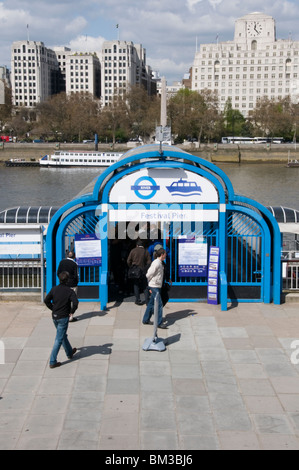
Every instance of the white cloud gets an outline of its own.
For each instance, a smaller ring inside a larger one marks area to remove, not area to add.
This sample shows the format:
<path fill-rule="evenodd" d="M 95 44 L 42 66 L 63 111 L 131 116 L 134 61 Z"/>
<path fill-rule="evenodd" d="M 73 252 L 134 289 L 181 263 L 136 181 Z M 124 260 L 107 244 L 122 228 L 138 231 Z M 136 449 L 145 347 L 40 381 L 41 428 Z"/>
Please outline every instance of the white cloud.
<path fill-rule="evenodd" d="M 215 10 L 217 6 L 218 5 L 221 3 L 222 3 L 223 0 L 209 0 L 209 2 Z"/>
<path fill-rule="evenodd" d="M 275 18 L 278 38 L 288 38 L 290 31 L 294 40 L 299 40 L 299 33 L 297 25 L 299 13 L 299 0 L 263 0 L 263 4 L 258 0 L 195 0 L 50 0 L 0 0 L 0 28 L 1 34 L 0 65 L 10 65 L 10 49 L 13 41 L 27 39 L 26 25 L 29 24 L 30 40 L 43 41 L 47 47 L 66 45 L 77 51 L 99 51 L 104 40 L 116 39 L 119 33 L 120 39 L 142 44 L 147 52 L 147 63 L 154 69 L 159 69 L 161 75 L 165 75 L 168 81 L 178 80 L 182 74 L 188 71 L 194 60 L 196 37 L 199 45 L 216 41 L 216 36 L 219 35 L 219 41 L 233 40 L 235 19 L 255 11 L 261 11 Z M 119 30 L 115 28 L 119 23 Z"/>
<path fill-rule="evenodd" d="M 81 16 L 77 17 L 68 23 L 66 24 L 65 29 L 66 33 L 68 33 L 72 34 L 77 33 L 82 30 L 87 26 L 87 22 L 85 18 Z"/>
<path fill-rule="evenodd" d="M 2 38 L 5 38 L 6 34 L 10 36 L 14 34 L 16 30 L 23 26 L 26 31 L 26 26 L 31 19 L 31 15 L 23 9 L 11 10 L 5 7 L 4 3 L 0 3 L 0 25 Z"/>
<path fill-rule="evenodd" d="M 194 6 L 202 1 L 203 0 L 187 0 L 187 5 L 189 10 L 192 12 L 194 11 Z"/>
<path fill-rule="evenodd" d="M 160 71 L 160 76 L 165 76 L 166 78 L 170 76 L 173 78 L 170 82 L 174 80 L 176 81 L 180 81 L 185 73 L 187 73 L 191 65 L 189 61 L 185 62 L 177 62 L 173 60 L 169 59 L 158 59 L 149 57 L 148 62 L 151 66 L 154 71 Z"/>
<path fill-rule="evenodd" d="M 99 54 L 102 48 L 102 45 L 105 40 L 106 39 L 100 36 L 96 38 L 95 37 L 87 36 L 80 35 L 70 41 L 67 47 L 70 47 L 72 51 L 83 52 L 96 52 Z"/>
<path fill-rule="evenodd" d="M 187 5 L 190 11 L 193 12 L 194 12 L 195 8 L 194 7 L 199 3 L 203 1 L 204 0 L 187 0 Z M 224 1 L 225 0 L 208 0 L 208 1 L 213 8 L 214 9 L 216 9 L 217 5 L 218 5 Z"/>

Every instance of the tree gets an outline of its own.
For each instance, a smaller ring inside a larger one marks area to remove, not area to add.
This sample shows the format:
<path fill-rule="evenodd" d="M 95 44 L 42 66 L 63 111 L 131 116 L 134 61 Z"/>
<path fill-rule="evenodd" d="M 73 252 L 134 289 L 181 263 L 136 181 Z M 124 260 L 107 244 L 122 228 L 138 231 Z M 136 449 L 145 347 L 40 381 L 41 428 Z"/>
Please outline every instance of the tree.
<path fill-rule="evenodd" d="M 144 87 L 140 86 L 132 86 L 127 92 L 124 97 L 127 107 L 127 113 L 129 125 L 131 130 L 131 134 L 134 138 L 136 136 L 141 136 L 144 141 L 147 141 L 155 129 L 160 117 L 160 99 L 156 96 L 149 96 Z"/>
<path fill-rule="evenodd" d="M 67 103 L 68 101 L 67 96 L 64 92 L 58 95 L 55 95 L 48 100 L 37 105 L 37 108 L 39 116 L 39 122 L 38 126 L 42 135 L 55 136 L 55 140 L 58 140 L 57 136 L 59 135 L 63 141 L 67 139 L 66 131 L 65 130 L 67 118 Z"/>
<path fill-rule="evenodd" d="M 217 93 L 207 89 L 203 90 L 199 93 L 188 89 L 182 89 L 170 100 L 169 107 L 169 115 L 171 119 L 171 123 L 173 132 L 182 137 L 196 137 L 199 143 L 203 140 L 208 140 L 215 139 L 217 135 L 218 137 L 221 120 L 221 116 L 219 112 L 218 98 Z"/>
<path fill-rule="evenodd" d="M 194 132 L 198 133 L 197 134 L 199 144 L 202 139 L 208 141 L 215 139 L 217 135 L 217 129 L 219 128 L 221 120 L 221 116 L 219 112 L 219 108 L 218 97 L 217 92 L 205 89 L 196 95 L 199 96 L 194 95 L 194 99 L 192 111 L 192 120 L 194 127 Z"/>
<path fill-rule="evenodd" d="M 11 120 L 10 125 L 10 129 L 13 135 L 19 138 L 26 138 L 33 128 L 36 123 L 36 114 L 35 110 L 32 110 L 25 107 L 21 107 L 23 108 L 19 108 L 17 112 Z"/>
<path fill-rule="evenodd" d="M 72 94 L 68 97 L 68 107 L 69 127 L 68 129 L 69 135 L 73 135 L 77 138 L 79 142 L 84 139 L 90 139 L 96 132 L 98 128 L 100 109 L 100 101 L 96 99 L 89 93 L 78 93 Z"/>
<path fill-rule="evenodd" d="M 41 135 L 47 135 L 54 136 L 57 141 L 59 136 L 62 141 L 69 141 L 78 140 L 79 142 L 85 138 L 89 138 L 95 133 L 98 126 L 99 112 L 99 101 L 94 99 L 90 93 L 80 93 L 68 95 L 62 93 L 51 98 L 51 99 L 38 105 L 39 119 L 38 128 Z"/>
<path fill-rule="evenodd" d="M 251 116 L 256 135 L 268 136 L 272 137 L 277 136 L 284 136 L 291 135 L 294 121 L 293 118 L 293 106 L 289 96 L 284 98 L 276 100 L 265 97 L 258 101 L 256 107 L 253 111 Z"/>
<path fill-rule="evenodd" d="M 192 99 L 194 92 L 188 89 L 182 89 L 169 100 L 168 107 L 168 115 L 170 119 L 171 123 L 172 132 L 181 138 L 185 138 L 192 133 L 191 126 L 191 117 Z"/>
<path fill-rule="evenodd" d="M 123 131 L 125 128 L 128 133 L 128 122 L 127 109 L 126 104 L 122 96 L 118 95 L 114 95 L 110 103 L 103 109 L 101 113 L 100 120 L 101 134 L 106 133 L 107 137 L 111 135 L 112 139 L 114 145 L 116 141 L 116 137 L 117 133 Z"/>
<path fill-rule="evenodd" d="M 12 110 L 12 92 L 10 88 L 6 85 L 5 81 L 1 81 L 0 85 L 2 85 L 4 93 L 4 103 L 0 105 L 0 130 L 1 130 L 6 127 L 9 127 L 11 118 Z"/>
<path fill-rule="evenodd" d="M 288 139 L 289 140 L 293 140 L 295 143 L 297 140 L 297 135 L 299 135 L 299 104 L 294 104 L 292 108 L 292 120 L 293 124 L 291 134 Z"/>
<path fill-rule="evenodd" d="M 240 111 L 232 108 L 232 102 L 230 97 L 226 103 L 223 115 L 224 123 L 224 132 L 226 136 L 250 136 L 249 131 L 250 130 L 247 125 L 247 121 Z"/>

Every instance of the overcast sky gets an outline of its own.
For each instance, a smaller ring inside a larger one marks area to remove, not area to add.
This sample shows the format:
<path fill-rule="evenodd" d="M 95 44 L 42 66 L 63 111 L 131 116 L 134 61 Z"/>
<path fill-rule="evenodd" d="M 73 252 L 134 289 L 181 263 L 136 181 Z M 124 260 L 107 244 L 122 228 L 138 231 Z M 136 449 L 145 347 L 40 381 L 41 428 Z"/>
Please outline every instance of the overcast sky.
<path fill-rule="evenodd" d="M 290 35 L 295 40 L 299 40 L 299 0 L 143 0 L 0 0 L 0 65 L 10 66 L 12 41 L 28 39 L 43 42 L 46 47 L 67 46 L 74 51 L 101 51 L 102 41 L 117 39 L 141 43 L 146 50 L 147 56 L 147 64 L 167 79 L 168 84 L 181 79 L 193 63 L 197 40 L 198 45 L 205 43 L 220 41 L 233 40 L 235 20 L 249 13 L 259 11 L 271 16 L 276 20 L 277 39 L 287 39 Z"/>

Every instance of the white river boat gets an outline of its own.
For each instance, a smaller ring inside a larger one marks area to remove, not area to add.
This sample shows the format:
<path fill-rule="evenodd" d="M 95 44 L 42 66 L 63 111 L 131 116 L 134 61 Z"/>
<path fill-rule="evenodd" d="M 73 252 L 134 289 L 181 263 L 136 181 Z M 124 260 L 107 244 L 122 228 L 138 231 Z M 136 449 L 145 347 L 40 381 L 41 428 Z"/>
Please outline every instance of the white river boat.
<path fill-rule="evenodd" d="M 55 153 L 51 155 L 46 155 L 39 160 L 40 167 L 107 167 L 114 163 L 116 163 L 123 154 L 116 152 L 109 152 L 87 151 L 83 152 L 75 151 L 55 151 Z"/>

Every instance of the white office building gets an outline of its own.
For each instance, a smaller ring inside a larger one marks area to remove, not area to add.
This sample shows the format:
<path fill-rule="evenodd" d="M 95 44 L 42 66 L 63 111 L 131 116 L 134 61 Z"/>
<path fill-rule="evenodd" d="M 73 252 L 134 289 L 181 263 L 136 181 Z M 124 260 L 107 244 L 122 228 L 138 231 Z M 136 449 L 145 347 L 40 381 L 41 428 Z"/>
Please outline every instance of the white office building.
<path fill-rule="evenodd" d="M 299 41 L 293 41 L 291 37 L 287 39 L 276 39 L 276 31 L 275 20 L 270 16 L 256 12 L 238 19 L 235 23 L 235 33 L 233 41 L 220 42 L 216 40 L 214 44 L 202 44 L 196 53 L 192 69 L 192 90 L 199 91 L 206 89 L 214 90 L 218 92 L 220 107 L 223 111 L 227 100 L 231 98 L 232 108 L 239 110 L 246 118 L 255 107 L 257 101 L 263 97 L 278 99 L 290 95 L 293 101 L 297 103 L 299 98 Z"/>
<path fill-rule="evenodd" d="M 92 94 L 94 97 L 100 98 L 101 91 L 100 82 L 101 84 L 100 62 L 98 56 L 93 53 L 68 53 L 66 56 L 65 72 L 66 80 L 66 94 L 83 92 Z"/>
<path fill-rule="evenodd" d="M 45 47 L 44 42 L 28 41 L 17 41 L 12 44 L 11 75 L 13 98 L 13 105 L 18 106 L 33 107 L 37 104 L 46 100 L 51 96 L 64 91 L 68 94 L 80 92 L 87 92 L 102 100 L 102 105 L 107 105 L 114 94 L 120 94 L 131 85 L 143 85 L 150 95 L 156 93 L 156 83 L 152 77 L 152 70 L 146 63 L 146 52 L 142 45 L 119 40 L 105 42 L 102 49 L 101 61 L 96 53 L 72 52 L 68 47 L 56 47 L 52 50 Z"/>
<path fill-rule="evenodd" d="M 101 72 L 102 105 L 108 105 L 114 95 L 121 95 L 131 85 L 143 85 L 150 95 L 153 93 L 155 83 L 152 79 L 152 72 L 150 67 L 146 65 L 146 50 L 139 44 L 135 45 L 131 42 L 117 40 L 113 41 L 104 41 L 102 49 Z"/>
<path fill-rule="evenodd" d="M 67 64 L 67 59 L 68 55 L 72 54 L 72 52 L 70 48 L 63 46 L 53 47 L 54 54 L 55 53 L 58 64 L 58 74 L 56 86 L 57 89 L 56 92 L 66 91 L 66 86 Z"/>
<path fill-rule="evenodd" d="M 11 75 L 11 79 L 13 95 L 13 104 L 17 106 L 33 107 L 37 104 L 46 100 L 56 91 L 57 77 L 59 69 L 57 59 L 54 51 L 45 47 L 44 42 L 28 41 L 17 41 L 12 44 Z"/>

